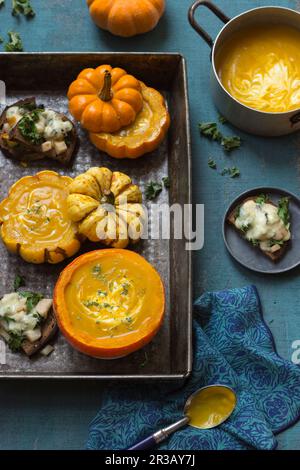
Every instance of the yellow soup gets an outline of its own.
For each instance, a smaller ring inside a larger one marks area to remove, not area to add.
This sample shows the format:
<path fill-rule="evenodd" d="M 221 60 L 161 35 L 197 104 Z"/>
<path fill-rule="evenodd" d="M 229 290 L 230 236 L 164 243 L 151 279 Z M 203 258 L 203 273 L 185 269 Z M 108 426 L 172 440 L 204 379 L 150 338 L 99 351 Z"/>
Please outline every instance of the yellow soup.
<path fill-rule="evenodd" d="M 55 307 L 60 325 L 73 344 L 84 352 L 101 357 L 123 355 L 131 350 L 130 345 L 136 349 L 149 341 L 158 329 L 161 323 L 164 310 L 164 290 L 160 277 L 154 268 L 142 257 L 131 251 L 111 249 L 92 252 L 78 258 L 66 268 L 57 284 L 55 296 Z"/>
<path fill-rule="evenodd" d="M 236 398 L 233 392 L 229 388 L 219 387 L 209 387 L 194 395 L 188 408 L 186 414 L 190 419 L 189 424 L 195 427 L 198 427 L 202 429 L 209 429 L 222 423 L 232 412 L 236 404 Z"/>
<path fill-rule="evenodd" d="M 242 103 L 252 108 L 266 112 L 286 112 L 300 107 L 300 31 L 289 26 L 273 25 L 261 25 L 247 28 L 235 33 L 223 46 L 219 51 L 216 58 L 217 73 L 223 85 L 232 96 Z"/>

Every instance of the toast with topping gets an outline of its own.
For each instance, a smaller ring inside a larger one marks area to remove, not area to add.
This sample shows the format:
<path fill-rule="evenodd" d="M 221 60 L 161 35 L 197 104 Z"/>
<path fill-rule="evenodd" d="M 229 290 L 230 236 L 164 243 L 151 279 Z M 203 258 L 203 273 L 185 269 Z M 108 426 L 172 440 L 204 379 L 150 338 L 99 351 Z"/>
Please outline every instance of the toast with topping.
<path fill-rule="evenodd" d="M 14 158 L 20 160 L 39 160 L 47 157 L 58 161 L 65 164 L 70 161 L 75 151 L 77 142 L 77 133 L 74 124 L 66 115 L 37 104 L 35 98 L 27 98 L 29 99 L 19 101 L 5 108 L 0 118 L 0 146 L 5 153 Z"/>
<path fill-rule="evenodd" d="M 285 253 L 290 243 L 291 234 L 290 229 L 289 198 L 283 197 L 279 200 L 278 205 L 274 203 L 265 195 L 261 194 L 256 196 L 246 198 L 236 207 L 230 212 L 227 218 L 227 222 L 235 228 L 244 239 L 259 249 L 274 262 L 279 261 Z"/>

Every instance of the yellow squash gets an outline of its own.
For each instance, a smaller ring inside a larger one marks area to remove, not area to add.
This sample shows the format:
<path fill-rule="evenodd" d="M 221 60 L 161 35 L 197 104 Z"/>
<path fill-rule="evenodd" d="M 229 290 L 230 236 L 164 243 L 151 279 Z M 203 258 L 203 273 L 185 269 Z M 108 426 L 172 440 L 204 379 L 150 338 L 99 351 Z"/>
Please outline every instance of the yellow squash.
<path fill-rule="evenodd" d="M 68 217 L 67 208 L 68 187 L 73 178 L 60 175 L 52 171 L 42 171 L 33 176 L 27 176 L 20 179 L 10 188 L 8 197 L 1 202 L 0 209 L 1 236 L 4 243 L 10 252 L 19 254 L 25 261 L 38 264 L 46 262 L 54 264 L 74 255 L 80 249 L 80 241 L 78 236 L 77 227 Z"/>
<path fill-rule="evenodd" d="M 112 172 L 107 168 L 92 167 L 86 172 L 76 177 L 70 185 L 69 190 L 70 194 L 67 199 L 68 211 L 69 216 L 72 221 L 78 223 L 79 233 L 94 242 L 101 242 L 108 246 L 119 248 L 124 248 L 128 245 L 130 241 L 135 242 L 139 240 L 142 234 L 144 217 L 144 212 L 141 204 L 142 200 L 142 195 L 139 187 L 133 184 L 129 176 L 120 172 Z"/>
<path fill-rule="evenodd" d="M 111 156 L 118 159 L 127 158 L 133 159 L 155 150 L 161 143 L 166 135 L 170 125 L 170 117 L 163 96 L 156 90 L 147 86 L 141 82 L 143 101 L 143 108 L 133 124 L 115 133 L 90 133 L 90 138 L 92 142 L 98 149 L 107 153 Z"/>

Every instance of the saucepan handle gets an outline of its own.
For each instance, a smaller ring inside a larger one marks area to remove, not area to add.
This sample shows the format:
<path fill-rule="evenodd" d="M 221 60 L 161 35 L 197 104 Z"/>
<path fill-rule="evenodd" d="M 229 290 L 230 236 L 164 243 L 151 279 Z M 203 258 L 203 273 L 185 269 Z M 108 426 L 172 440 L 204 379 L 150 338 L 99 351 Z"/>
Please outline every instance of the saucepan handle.
<path fill-rule="evenodd" d="M 212 38 L 199 24 L 196 20 L 195 17 L 196 10 L 201 6 L 205 6 L 210 10 L 222 21 L 226 24 L 231 19 L 221 11 L 215 4 L 208 0 L 198 0 L 190 7 L 188 15 L 189 21 L 191 25 L 195 30 L 206 42 L 212 49 L 214 42 Z"/>

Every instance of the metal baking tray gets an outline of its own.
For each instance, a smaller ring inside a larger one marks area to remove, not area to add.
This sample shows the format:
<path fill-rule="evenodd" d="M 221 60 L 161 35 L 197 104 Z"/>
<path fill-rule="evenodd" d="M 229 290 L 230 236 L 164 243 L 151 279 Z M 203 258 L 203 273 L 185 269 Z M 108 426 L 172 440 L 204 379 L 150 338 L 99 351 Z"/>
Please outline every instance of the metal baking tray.
<path fill-rule="evenodd" d="M 83 68 L 96 66 L 106 63 L 124 68 L 147 84 L 160 90 L 166 98 L 172 119 L 171 127 L 166 140 L 152 155 L 147 155 L 137 160 L 116 160 L 95 149 L 83 131 L 79 129 L 80 148 L 71 165 L 67 168 L 51 161 L 29 162 L 27 168 L 7 158 L 0 151 L 0 197 L 4 199 L 11 184 L 23 176 L 33 174 L 44 169 L 51 169 L 73 177 L 93 166 L 104 166 L 127 173 L 143 188 L 151 180 L 159 180 L 164 176 L 169 175 L 171 186 L 169 191 L 162 191 L 157 203 L 191 204 L 191 161 L 188 98 L 185 59 L 179 54 L 157 53 L 1 53 L 0 58 L 0 79 L 6 83 L 8 104 L 23 98 L 33 96 L 40 102 L 56 110 L 67 112 L 66 92 L 69 85 Z M 151 262 L 161 274 L 166 288 L 166 313 L 163 326 L 152 342 L 143 349 L 124 358 L 108 361 L 90 358 L 72 349 L 60 333 L 55 342 L 55 351 L 48 357 L 29 359 L 21 354 L 13 354 L 6 348 L 6 364 L 0 364 L 0 378 L 40 379 L 182 379 L 190 374 L 192 362 L 191 327 L 192 317 L 191 266 L 191 252 L 185 250 L 185 240 L 143 240 L 134 249 Z M 0 243 L 1 268 L 0 295 L 12 291 L 13 281 L 17 272 L 26 278 L 26 289 L 31 289 L 51 296 L 56 279 L 67 262 L 53 266 L 28 264 L 17 256 L 9 254 L 4 246 Z M 96 244 L 84 246 L 84 252 L 97 248 Z"/>

